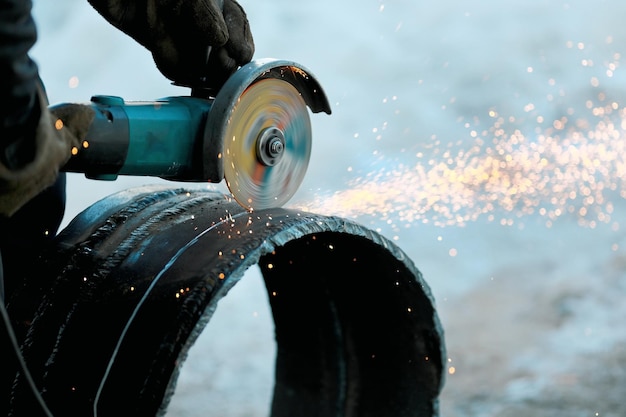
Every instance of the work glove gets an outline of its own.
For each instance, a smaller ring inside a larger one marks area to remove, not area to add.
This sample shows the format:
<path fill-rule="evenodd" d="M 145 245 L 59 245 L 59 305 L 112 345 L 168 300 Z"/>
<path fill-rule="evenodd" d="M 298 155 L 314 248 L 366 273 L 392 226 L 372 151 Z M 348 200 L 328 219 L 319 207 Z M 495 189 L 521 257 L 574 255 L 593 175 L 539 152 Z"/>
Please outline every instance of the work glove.
<path fill-rule="evenodd" d="M 75 152 L 80 149 L 85 138 L 89 127 L 95 115 L 94 111 L 89 105 L 75 104 L 64 106 L 61 110 L 54 114 L 47 108 L 48 102 L 45 94 L 40 87 L 38 94 L 38 107 L 36 111 L 40 114 L 34 135 L 28 135 L 12 143 L 10 147 L 4 148 L 0 166 L 0 215 L 10 217 L 26 203 L 42 191 L 55 183 L 60 169 L 71 156 L 73 148 Z M 15 158 L 13 150 L 18 148 L 28 149 L 31 157 L 26 161 L 21 158 Z M 18 165 L 14 162 L 19 159 Z"/>
<path fill-rule="evenodd" d="M 246 14 L 241 6 L 234 0 L 224 0 L 223 10 L 217 4 L 218 0 L 89 0 L 90 4 L 111 24 L 130 36 L 150 51 L 158 68 L 167 78 L 181 85 L 219 88 L 238 67 L 251 61 L 254 51 L 254 44 Z M 207 64 L 207 53 L 211 46 L 210 61 Z"/>

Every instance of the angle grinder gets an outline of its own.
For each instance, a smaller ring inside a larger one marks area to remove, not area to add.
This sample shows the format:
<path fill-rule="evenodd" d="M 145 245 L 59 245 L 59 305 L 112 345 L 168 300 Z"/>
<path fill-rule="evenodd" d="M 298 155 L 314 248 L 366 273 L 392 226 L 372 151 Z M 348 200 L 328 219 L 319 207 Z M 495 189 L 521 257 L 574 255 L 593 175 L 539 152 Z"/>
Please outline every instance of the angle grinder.
<path fill-rule="evenodd" d="M 330 115 L 331 109 L 322 87 L 309 70 L 292 61 L 261 58 L 239 68 L 216 93 L 193 91 L 190 96 L 175 96 L 149 101 L 125 101 L 122 97 L 98 95 L 91 98 L 91 105 L 95 111 L 95 117 L 81 146 L 72 150 L 72 156 L 62 171 L 82 173 L 89 179 L 114 180 L 120 175 L 152 176 L 174 181 L 220 183 L 223 179 L 238 203 L 249 210 L 282 206 L 291 198 L 301 184 L 309 162 L 312 143 L 311 125 L 307 105 L 313 113 L 324 112 Z"/>

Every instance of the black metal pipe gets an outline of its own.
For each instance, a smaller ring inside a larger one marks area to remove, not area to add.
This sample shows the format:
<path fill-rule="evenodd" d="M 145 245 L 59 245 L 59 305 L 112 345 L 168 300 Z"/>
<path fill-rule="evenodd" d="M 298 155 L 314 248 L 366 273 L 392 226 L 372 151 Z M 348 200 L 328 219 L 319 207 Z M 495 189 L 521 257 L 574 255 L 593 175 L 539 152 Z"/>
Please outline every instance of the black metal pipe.
<path fill-rule="evenodd" d="M 240 280 L 247 268 L 258 263 L 263 274 L 275 322 L 277 351 L 272 417 L 295 416 L 367 417 L 372 416 L 438 416 L 438 396 L 443 384 L 446 355 L 442 329 L 428 287 L 417 268 L 399 247 L 375 232 L 348 220 L 285 209 L 271 209 L 250 213 L 221 193 L 160 187 L 129 190 L 100 201 L 81 214 L 59 235 L 54 247 L 41 257 L 41 263 L 25 273 L 27 285 L 10 300 L 9 307 L 26 360 L 36 382 L 54 415 L 112 415 L 155 416 L 165 411 L 183 359 L 222 298 Z M 26 394 L 29 387 L 20 375 L 15 375 L 9 408 L 16 415 L 30 415 L 33 405 Z"/>

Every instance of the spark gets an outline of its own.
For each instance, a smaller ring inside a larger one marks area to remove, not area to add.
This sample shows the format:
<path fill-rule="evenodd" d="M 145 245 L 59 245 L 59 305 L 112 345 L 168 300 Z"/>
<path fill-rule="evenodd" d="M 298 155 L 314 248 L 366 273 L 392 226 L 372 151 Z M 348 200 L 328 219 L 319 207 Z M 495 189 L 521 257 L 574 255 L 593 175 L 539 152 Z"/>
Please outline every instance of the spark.
<path fill-rule="evenodd" d="M 544 116 L 536 116 L 538 125 L 522 132 L 514 117 L 505 117 L 492 108 L 487 113 L 493 124 L 483 131 L 468 130 L 468 138 L 446 149 L 436 148 L 429 158 L 428 151 L 416 152 L 418 161 L 414 164 L 402 164 L 370 172 L 351 181 L 346 189 L 337 191 L 332 196 L 318 196 L 301 209 L 315 212 L 353 217 L 370 216 L 399 227 L 422 223 L 440 226 L 459 226 L 486 216 L 488 221 L 498 221 L 504 226 L 511 226 L 524 216 L 537 215 L 544 217 L 547 228 L 562 216 L 576 216 L 579 225 L 594 228 L 600 223 L 618 224 L 613 215 L 615 198 L 626 200 L 626 109 L 615 102 L 607 102 L 604 94 L 600 93 L 597 100 L 587 100 L 585 107 L 589 114 L 575 118 L 569 114 L 544 124 Z M 534 110 L 534 105 L 527 104 L 524 111 Z"/>

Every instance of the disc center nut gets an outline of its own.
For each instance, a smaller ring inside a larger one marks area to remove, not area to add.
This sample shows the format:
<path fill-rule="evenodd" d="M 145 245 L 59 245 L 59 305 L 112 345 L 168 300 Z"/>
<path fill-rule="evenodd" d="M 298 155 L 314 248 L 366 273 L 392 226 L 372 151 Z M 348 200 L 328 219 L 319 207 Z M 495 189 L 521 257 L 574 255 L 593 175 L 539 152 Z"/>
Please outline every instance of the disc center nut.
<path fill-rule="evenodd" d="M 283 132 L 278 128 L 274 127 L 270 127 L 263 130 L 259 135 L 257 139 L 256 153 L 259 161 L 266 166 L 273 166 L 278 163 L 285 151 L 285 138 Z"/>

